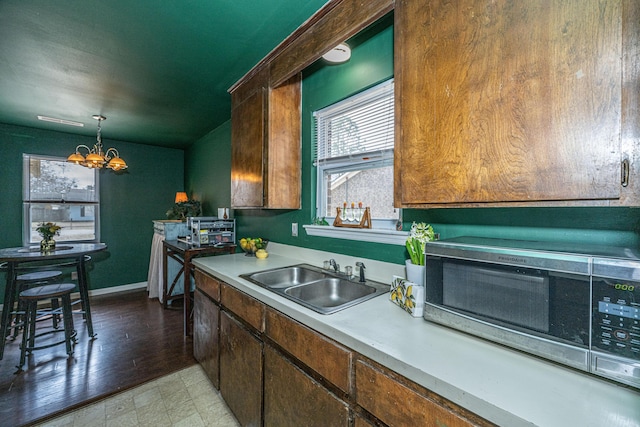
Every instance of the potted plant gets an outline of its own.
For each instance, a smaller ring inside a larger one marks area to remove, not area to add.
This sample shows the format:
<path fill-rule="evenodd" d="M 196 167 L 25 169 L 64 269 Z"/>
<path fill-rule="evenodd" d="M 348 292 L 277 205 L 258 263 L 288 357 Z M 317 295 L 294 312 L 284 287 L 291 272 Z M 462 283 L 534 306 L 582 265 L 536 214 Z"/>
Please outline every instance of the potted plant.
<path fill-rule="evenodd" d="M 412 282 L 418 285 L 424 285 L 425 269 L 425 248 L 426 242 L 435 240 L 435 234 L 431 225 L 422 222 L 420 223 L 413 222 L 411 227 L 409 236 L 406 242 L 406 247 L 410 257 L 406 261 L 406 265 L 407 279 Z"/>
<path fill-rule="evenodd" d="M 175 203 L 173 207 L 166 212 L 167 219 L 174 220 L 178 220 L 185 221 L 187 217 L 195 217 L 201 215 L 201 205 L 200 201 L 190 199 L 189 201 Z"/>
<path fill-rule="evenodd" d="M 45 252 L 50 251 L 55 249 L 56 241 L 52 238 L 55 236 L 59 236 L 61 227 L 51 222 L 43 223 L 39 224 L 36 230 L 40 235 L 42 239 L 40 243 L 40 251 Z"/>

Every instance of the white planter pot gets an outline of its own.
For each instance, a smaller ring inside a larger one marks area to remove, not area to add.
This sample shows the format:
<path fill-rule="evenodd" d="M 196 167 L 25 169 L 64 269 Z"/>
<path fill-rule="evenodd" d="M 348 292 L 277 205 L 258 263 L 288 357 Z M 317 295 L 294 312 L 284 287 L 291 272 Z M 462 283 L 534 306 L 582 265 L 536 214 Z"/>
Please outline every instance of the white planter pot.
<path fill-rule="evenodd" d="M 416 284 L 417 285 L 423 286 L 425 281 L 425 266 L 419 265 L 414 265 L 409 259 L 405 261 L 406 269 L 406 276 L 407 280 Z"/>

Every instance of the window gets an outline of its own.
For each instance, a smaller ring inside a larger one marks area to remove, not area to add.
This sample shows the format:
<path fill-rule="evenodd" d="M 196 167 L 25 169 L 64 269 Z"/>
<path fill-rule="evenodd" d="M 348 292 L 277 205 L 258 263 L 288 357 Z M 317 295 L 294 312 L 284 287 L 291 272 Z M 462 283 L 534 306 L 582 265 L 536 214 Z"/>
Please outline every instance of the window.
<path fill-rule="evenodd" d="M 394 134 L 394 85 L 392 79 L 353 96 L 315 112 L 316 134 L 317 200 L 318 217 L 335 218 L 337 207 L 353 203 L 357 206 L 359 202 L 370 207 L 374 227 L 393 229 L 400 216 L 400 211 L 393 206 L 393 160 Z"/>
<path fill-rule="evenodd" d="M 69 163 L 65 159 L 52 157 L 24 154 L 23 159 L 23 242 L 24 246 L 41 241 L 41 238 L 35 229 L 41 222 L 54 222 L 62 227 L 60 235 L 54 238 L 58 241 L 99 241 L 99 197 L 98 174 L 97 170 Z"/>

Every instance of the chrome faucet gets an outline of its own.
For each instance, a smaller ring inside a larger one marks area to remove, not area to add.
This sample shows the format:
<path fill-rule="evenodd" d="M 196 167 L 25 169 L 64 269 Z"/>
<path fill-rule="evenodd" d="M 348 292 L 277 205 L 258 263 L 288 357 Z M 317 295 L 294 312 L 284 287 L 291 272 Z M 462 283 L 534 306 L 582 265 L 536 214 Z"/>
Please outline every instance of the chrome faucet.
<path fill-rule="evenodd" d="M 334 269 L 336 273 L 338 273 L 340 272 L 340 268 L 339 264 L 336 263 L 334 259 L 330 259 L 329 261 L 329 265 Z"/>
<path fill-rule="evenodd" d="M 359 282 L 366 282 L 365 275 L 365 265 L 361 262 L 357 262 L 355 263 L 356 267 L 359 267 Z"/>

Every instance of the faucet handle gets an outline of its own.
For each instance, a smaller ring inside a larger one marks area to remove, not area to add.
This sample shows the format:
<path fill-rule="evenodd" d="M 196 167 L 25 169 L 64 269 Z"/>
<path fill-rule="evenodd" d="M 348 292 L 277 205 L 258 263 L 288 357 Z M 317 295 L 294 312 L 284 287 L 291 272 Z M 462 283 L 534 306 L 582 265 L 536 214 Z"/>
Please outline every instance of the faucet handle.
<path fill-rule="evenodd" d="M 355 263 L 356 267 L 359 267 L 359 281 L 362 282 L 366 282 L 364 269 L 366 268 L 363 262 L 357 262 Z"/>

